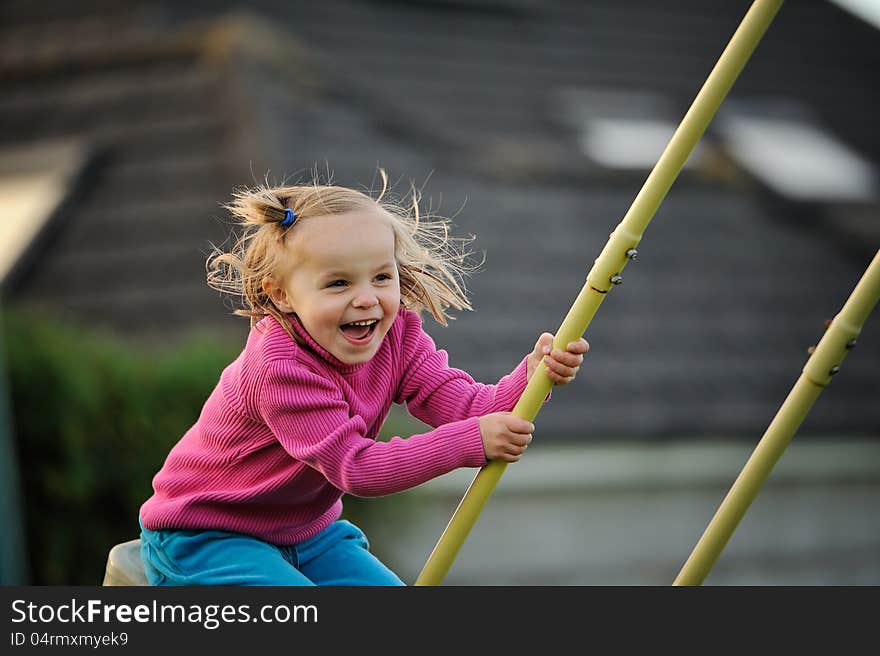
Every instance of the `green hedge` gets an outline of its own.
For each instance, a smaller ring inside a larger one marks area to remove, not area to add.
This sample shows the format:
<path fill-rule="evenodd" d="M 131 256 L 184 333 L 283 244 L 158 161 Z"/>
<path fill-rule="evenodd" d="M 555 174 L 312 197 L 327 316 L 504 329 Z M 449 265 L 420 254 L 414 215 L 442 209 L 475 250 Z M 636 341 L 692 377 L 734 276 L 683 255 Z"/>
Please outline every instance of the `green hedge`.
<path fill-rule="evenodd" d="M 138 536 L 137 509 L 151 492 L 151 480 L 174 441 L 191 425 L 224 366 L 235 356 L 235 349 L 212 340 L 196 339 L 172 351 L 158 353 L 135 348 L 116 339 L 69 324 L 33 316 L 5 313 L 3 330 L 15 437 L 20 471 L 31 584 L 100 585 L 109 546 Z"/>
<path fill-rule="evenodd" d="M 39 316 L 7 312 L 2 315 L 14 434 L 20 470 L 31 585 L 95 585 L 101 582 L 110 546 L 138 537 L 137 513 L 141 504 L 152 493 L 151 481 L 173 444 L 191 426 L 224 367 L 236 356 L 243 344 L 228 344 L 209 337 L 193 337 L 174 349 L 149 349 L 73 324 Z M 381 511 L 372 511 L 368 500 L 346 497 L 344 516 L 368 528 L 371 521 L 381 521 Z M 379 438 L 413 433 L 423 426 L 399 409 L 394 409 Z M 403 499 L 393 507 L 399 519 L 413 503 Z"/>

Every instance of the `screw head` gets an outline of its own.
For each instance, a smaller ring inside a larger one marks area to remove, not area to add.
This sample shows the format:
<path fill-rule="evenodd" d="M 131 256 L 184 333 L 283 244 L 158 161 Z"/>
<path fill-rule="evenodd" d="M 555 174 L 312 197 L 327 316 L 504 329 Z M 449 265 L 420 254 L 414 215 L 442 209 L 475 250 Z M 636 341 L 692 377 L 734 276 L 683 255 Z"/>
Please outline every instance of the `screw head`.
<path fill-rule="evenodd" d="M 832 376 L 836 374 L 840 371 L 840 366 L 836 365 L 834 365 L 830 370 L 828 374 Z"/>
<path fill-rule="evenodd" d="M 855 347 L 857 343 L 857 339 L 851 339 L 853 340 L 849 340 L 846 344 L 846 349 L 849 350 Z"/>
<path fill-rule="evenodd" d="M 611 275 L 610 282 L 615 285 L 618 285 L 622 283 L 622 276 L 618 274 L 616 274 L 612 276 Z"/>
<path fill-rule="evenodd" d="M 630 248 L 632 249 L 627 250 L 625 255 L 628 259 L 633 260 L 637 258 L 638 252 L 635 248 Z"/>

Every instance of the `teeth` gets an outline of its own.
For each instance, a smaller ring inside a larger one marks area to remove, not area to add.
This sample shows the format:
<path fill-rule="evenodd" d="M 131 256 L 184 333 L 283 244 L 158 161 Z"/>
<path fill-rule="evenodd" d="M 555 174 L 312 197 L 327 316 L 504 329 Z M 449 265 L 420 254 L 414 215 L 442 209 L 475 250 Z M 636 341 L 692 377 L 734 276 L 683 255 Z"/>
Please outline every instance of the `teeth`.
<path fill-rule="evenodd" d="M 367 320 L 365 321 L 351 322 L 347 325 L 365 326 L 369 326 L 372 325 L 378 321 L 376 320 Z"/>

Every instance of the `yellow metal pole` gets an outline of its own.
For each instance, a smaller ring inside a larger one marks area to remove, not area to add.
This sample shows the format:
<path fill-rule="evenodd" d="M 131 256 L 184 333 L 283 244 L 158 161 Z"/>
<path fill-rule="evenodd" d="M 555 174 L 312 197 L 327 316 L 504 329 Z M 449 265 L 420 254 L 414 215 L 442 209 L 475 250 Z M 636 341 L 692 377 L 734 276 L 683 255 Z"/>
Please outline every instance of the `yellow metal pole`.
<path fill-rule="evenodd" d="M 880 299 L 880 250 L 878 252 L 841 310 L 833 320 L 804 367 L 801 374 L 689 557 L 672 585 L 701 585 L 761 487 L 823 389 L 828 385 L 848 352 L 854 345 L 864 323 Z"/>
<path fill-rule="evenodd" d="M 621 282 L 620 274 L 627 262 L 636 257 L 636 248 L 647 226 L 681 170 L 690 154 L 781 6 L 783 0 L 756 0 L 749 9 L 625 216 L 615 229 L 590 271 L 585 284 L 555 335 L 554 347 L 564 349 L 567 344 L 583 335 L 602 301 L 613 286 Z M 478 472 L 447 526 L 416 581 L 417 586 L 440 584 L 504 471 L 507 463 L 492 461 Z M 513 410 L 514 414 L 530 421 L 534 419 L 552 385 L 542 363 L 533 376 Z"/>

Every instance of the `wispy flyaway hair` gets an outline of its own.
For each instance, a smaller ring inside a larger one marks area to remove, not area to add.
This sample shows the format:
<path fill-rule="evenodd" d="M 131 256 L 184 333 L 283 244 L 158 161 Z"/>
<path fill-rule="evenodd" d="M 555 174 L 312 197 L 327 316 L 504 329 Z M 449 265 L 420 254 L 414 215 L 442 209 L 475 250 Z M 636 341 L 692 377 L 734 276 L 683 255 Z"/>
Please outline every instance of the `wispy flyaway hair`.
<path fill-rule="evenodd" d="M 380 170 L 383 187 L 376 198 L 354 189 L 315 182 L 303 185 L 273 187 L 266 185 L 236 190 L 227 208 L 241 230 L 229 252 L 216 248 L 207 261 L 208 283 L 213 289 L 239 297 L 243 306 L 234 313 L 251 318 L 252 325 L 267 315 L 273 316 L 292 334 L 289 317 L 275 306 L 263 288 L 263 281 L 282 270 L 283 258 L 290 254 L 284 250 L 285 241 L 304 222 L 316 217 L 362 211 L 378 211 L 386 215 L 395 237 L 395 254 L 399 274 L 402 305 L 416 312 L 428 311 L 442 326 L 451 318 L 448 309 L 472 310 L 463 282 L 463 277 L 473 271 L 465 245 L 473 239 L 452 237 L 449 232 L 450 220 L 435 216 L 422 216 L 419 208 L 420 194 L 413 187 L 407 204 L 404 199 L 394 201 L 388 192 L 388 181 L 385 172 Z M 293 211 L 294 221 L 286 210 Z"/>

